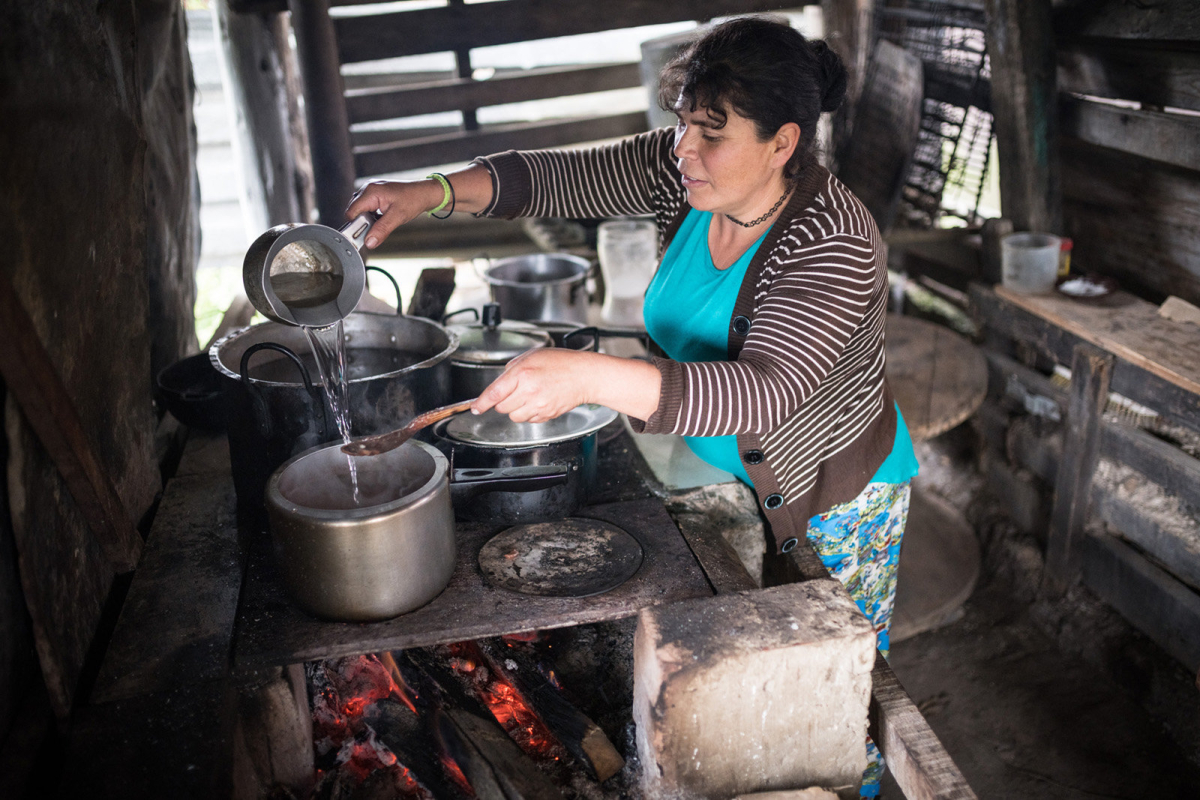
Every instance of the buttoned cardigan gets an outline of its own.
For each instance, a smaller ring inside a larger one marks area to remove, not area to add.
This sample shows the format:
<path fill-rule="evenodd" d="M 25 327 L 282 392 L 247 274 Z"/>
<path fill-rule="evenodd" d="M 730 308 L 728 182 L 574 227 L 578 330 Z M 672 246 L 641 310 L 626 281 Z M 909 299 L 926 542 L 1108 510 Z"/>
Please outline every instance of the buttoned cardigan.
<path fill-rule="evenodd" d="M 652 358 L 663 379 L 660 402 L 648 420 L 630 419 L 636 431 L 694 436 L 736 435 L 740 453 L 778 550 L 788 552 L 806 532 L 809 518 L 858 495 L 891 451 L 896 429 L 894 401 L 884 373 L 884 334 L 887 294 L 886 258 L 876 225 L 861 201 L 811 157 L 797 179 L 796 188 L 752 259 L 739 290 L 729 325 L 728 361 L 694 363 Z M 511 151 L 477 159 L 491 174 L 494 198 L 481 215 L 512 219 L 517 216 L 591 218 L 653 214 L 659 229 L 661 257 L 689 209 L 673 154 L 674 130 L 666 128 L 631 137 L 612 145 L 580 150 Z"/>

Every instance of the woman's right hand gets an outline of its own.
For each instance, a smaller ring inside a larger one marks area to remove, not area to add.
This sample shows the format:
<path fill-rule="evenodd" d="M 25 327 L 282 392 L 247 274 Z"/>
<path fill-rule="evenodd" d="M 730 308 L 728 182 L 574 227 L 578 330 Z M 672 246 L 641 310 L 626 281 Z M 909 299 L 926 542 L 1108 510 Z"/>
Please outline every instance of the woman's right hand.
<path fill-rule="evenodd" d="M 438 206 L 444 198 L 444 187 L 433 178 L 415 181 L 374 181 L 367 184 L 355 194 L 346 212 L 347 220 L 368 212 L 382 212 L 382 216 L 375 223 L 366 240 L 367 248 L 372 249 L 378 246 L 398 227 L 412 220 L 422 213 Z"/>

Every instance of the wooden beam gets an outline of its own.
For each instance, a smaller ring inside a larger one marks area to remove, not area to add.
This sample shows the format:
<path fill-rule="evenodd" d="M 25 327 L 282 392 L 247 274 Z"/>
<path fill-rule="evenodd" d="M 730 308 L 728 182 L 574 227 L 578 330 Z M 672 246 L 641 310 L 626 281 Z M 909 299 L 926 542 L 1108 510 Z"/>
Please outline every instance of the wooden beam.
<path fill-rule="evenodd" d="M 1162 526 L 1158 514 L 1150 513 L 1129 501 L 1120 488 L 1102 484 L 1092 486 L 1090 494 L 1093 514 L 1166 566 L 1175 576 L 1200 589 L 1200 554 L 1193 537 Z M 1102 457 L 1135 470 L 1165 492 L 1195 505 L 1200 494 L 1200 461 L 1139 429 L 1118 423 L 1104 423 L 1099 450 Z M 1028 428 L 1019 427 L 1006 437 L 1008 457 L 1050 484 L 1056 482 L 1062 451 L 1053 438 L 1034 435 Z M 1068 396 L 1043 376 L 1004 356 L 989 352 L 988 359 L 1003 392 L 1014 379 L 1027 391 L 1050 399 L 1065 409 Z"/>
<path fill-rule="evenodd" d="M 1057 80 L 1060 91 L 1108 98 L 1129 100 L 1158 106 L 1200 110 L 1200 53 L 1190 49 L 1162 47 L 1160 43 L 1145 45 L 1127 42 L 1089 42 L 1059 48 L 1058 57 Z"/>
<path fill-rule="evenodd" d="M 337 41 L 344 62 L 349 63 L 574 35 L 687 20 L 706 20 L 718 16 L 779 10 L 779 0 L 692 0 L 686 3 L 667 3 L 660 0 L 607 0 L 602 7 L 591 4 L 558 0 L 509 0 L 503 3 L 486 3 L 336 18 Z"/>
<path fill-rule="evenodd" d="M 1118 540 L 1108 536 L 1085 539 L 1084 556 L 1084 580 L 1086 585 L 1167 651 L 1193 671 L 1200 667 L 1200 615 L 1200 596 Z"/>
<path fill-rule="evenodd" d="M 305 102 L 318 216 L 321 223 L 338 227 L 344 220 L 344 211 L 354 191 L 355 174 L 338 48 L 327 0 L 290 0 L 289 4 L 296 41 L 297 53 L 305 88 Z"/>
<path fill-rule="evenodd" d="M 132 571 L 138 563 L 143 542 L 108 475 L 98 458 L 73 402 L 49 354 L 38 337 L 33 323 L 7 276 L 0 273 L 0 337 L 6 344 L 0 348 L 0 376 L 58 471 L 96 539 L 98 545 L 116 573 Z"/>
<path fill-rule="evenodd" d="M 1080 335 L 1051 323 L 1000 297 L 991 289 L 975 283 L 969 288 L 973 315 L 980 324 L 1001 337 L 1028 344 L 1062 364 L 1069 364 L 1073 356 L 1074 347 L 1084 340 Z M 1153 409 L 1177 423 L 1200 432 L 1200 395 L 1149 371 L 1124 360 L 1118 360 L 1113 369 L 1111 390 Z"/>
<path fill-rule="evenodd" d="M 1194 42 L 1200 39 L 1200 7 L 1192 0 L 1155 0 L 1151 2 L 1130 2 L 1126 0 L 1071 0 L 1055 4 L 1054 25 L 1055 31 L 1064 38 L 1092 37 L 1112 39 L 1138 39 Z"/>
<path fill-rule="evenodd" d="M 1088 143 L 1191 170 L 1200 170 L 1200 118 L 1159 112 L 1134 110 L 1076 98 L 1064 96 L 1060 104 L 1062 134 Z"/>
<path fill-rule="evenodd" d="M 1117 490 L 1101 490 L 1097 486 L 1092 493 L 1092 502 L 1094 513 L 1113 529 L 1120 532 L 1123 539 L 1132 543 L 1163 565 L 1172 576 L 1196 589 L 1200 589 L 1200 550 L 1195 543 L 1195 527 L 1191 532 L 1191 536 L 1180 535 L 1177 531 L 1163 526 L 1160 518 L 1149 515 Z"/>
<path fill-rule="evenodd" d="M 941 743 L 902 686 L 887 661 L 878 652 L 872 674 L 873 687 L 870 708 L 870 735 L 884 755 L 888 768 L 907 800 L 966 800 L 977 797 Z"/>
<path fill-rule="evenodd" d="M 1100 428 L 1115 357 L 1088 344 L 1079 344 L 1075 349 L 1071 365 L 1072 381 L 1062 457 L 1055 483 L 1055 491 L 1050 523 L 1043 588 L 1050 595 L 1061 595 L 1076 581 L 1081 570 L 1082 557 L 1079 549 L 1088 515 L 1092 480 L 1099 457 Z"/>
<path fill-rule="evenodd" d="M 533 69 L 480 81 L 467 78 L 459 78 L 395 87 L 346 92 L 347 109 L 351 123 L 356 123 L 468 109 L 640 86 L 639 67 L 637 63 L 595 66 L 557 67 Z"/>
<path fill-rule="evenodd" d="M 365 177 L 427 166 L 466 161 L 478 156 L 514 148 L 535 149 L 559 146 L 568 143 L 594 141 L 631 135 L 645 130 L 646 123 L 644 111 L 606 117 L 592 117 L 544 122 L 532 122 L 485 126 L 479 130 L 413 139 L 399 144 L 382 144 L 357 148 L 354 156 L 358 174 Z"/>
<path fill-rule="evenodd" d="M 987 47 L 991 68 L 991 98 L 1000 167 L 1000 185 L 1003 216 L 1013 221 L 1016 230 L 1036 230 L 1058 233 L 1061 228 L 1061 203 L 1057 148 L 1057 121 L 1054 43 L 1049 0 L 987 0 Z"/>

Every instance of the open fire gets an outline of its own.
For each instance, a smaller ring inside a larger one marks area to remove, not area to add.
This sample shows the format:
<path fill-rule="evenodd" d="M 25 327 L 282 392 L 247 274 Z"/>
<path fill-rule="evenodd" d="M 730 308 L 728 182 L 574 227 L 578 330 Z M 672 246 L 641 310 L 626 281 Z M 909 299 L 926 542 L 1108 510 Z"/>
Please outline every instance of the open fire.
<path fill-rule="evenodd" d="M 625 762 L 596 724 L 568 701 L 552 667 L 544 663 L 538 634 L 476 642 L 463 642 L 428 649 L 356 656 L 309 664 L 306 670 L 312 709 L 317 775 L 315 798 L 435 798 L 580 796 L 601 797 L 613 795 L 613 788 L 600 786 L 620 772 Z"/>

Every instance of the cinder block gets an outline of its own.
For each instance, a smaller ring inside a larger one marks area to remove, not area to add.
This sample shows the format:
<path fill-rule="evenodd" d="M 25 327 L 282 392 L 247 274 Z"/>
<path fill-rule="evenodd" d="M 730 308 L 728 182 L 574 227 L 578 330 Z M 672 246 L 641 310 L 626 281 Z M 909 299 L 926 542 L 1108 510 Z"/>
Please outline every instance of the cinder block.
<path fill-rule="evenodd" d="M 865 765 L 865 742 L 875 641 L 873 629 L 838 581 L 822 580 L 647 608 L 640 612 L 634 647 L 634 716 L 647 796 L 677 795 L 723 798 L 758 792 L 830 787 L 854 797 Z"/>

